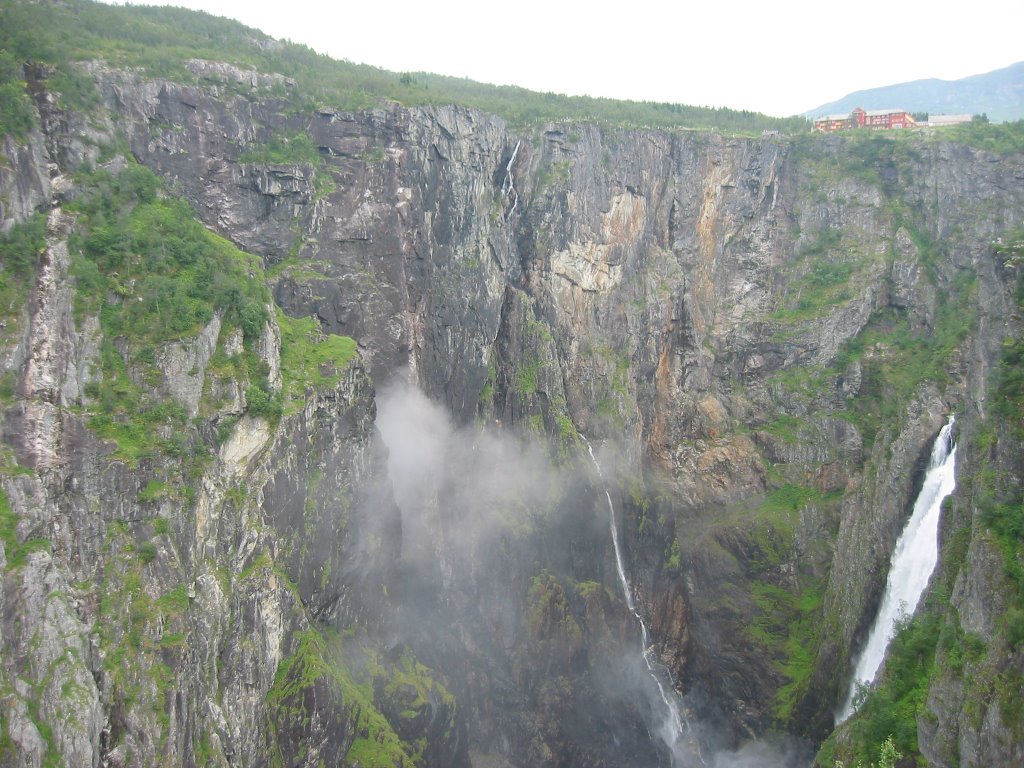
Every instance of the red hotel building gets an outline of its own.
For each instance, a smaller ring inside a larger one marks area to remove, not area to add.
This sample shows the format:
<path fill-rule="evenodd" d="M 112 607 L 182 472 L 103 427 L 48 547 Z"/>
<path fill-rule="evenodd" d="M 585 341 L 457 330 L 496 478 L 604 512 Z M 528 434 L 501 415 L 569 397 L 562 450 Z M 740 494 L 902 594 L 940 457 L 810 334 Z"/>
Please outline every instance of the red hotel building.
<path fill-rule="evenodd" d="M 831 115 L 816 119 L 813 126 L 814 130 L 826 132 L 849 129 L 857 127 L 879 130 L 899 129 L 913 127 L 917 124 L 910 113 L 904 110 L 865 110 L 859 107 L 854 109 L 851 113 L 839 115 Z"/>

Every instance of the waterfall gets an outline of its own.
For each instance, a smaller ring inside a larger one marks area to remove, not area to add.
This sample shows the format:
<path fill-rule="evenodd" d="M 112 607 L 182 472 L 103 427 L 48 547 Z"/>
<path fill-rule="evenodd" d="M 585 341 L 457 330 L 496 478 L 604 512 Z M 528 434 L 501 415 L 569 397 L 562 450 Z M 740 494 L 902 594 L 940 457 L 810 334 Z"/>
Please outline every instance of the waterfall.
<path fill-rule="evenodd" d="M 510 220 L 518 204 L 518 193 L 515 188 L 512 169 L 521 145 L 521 141 L 517 141 L 517 143 L 506 167 L 505 175 L 502 186 L 502 194 L 512 200 L 512 205 L 506 216 L 506 221 Z"/>
<path fill-rule="evenodd" d="M 648 673 L 655 685 L 666 712 L 664 719 L 659 729 L 659 735 L 669 748 L 675 766 L 690 749 L 701 765 L 705 765 L 698 746 L 690 731 L 689 723 L 684 721 L 678 703 L 663 682 L 653 659 L 654 647 L 651 643 L 646 623 L 636 605 L 632 589 L 625 567 L 618 531 L 614 505 L 605 481 L 602 469 L 588 440 L 581 435 L 602 484 L 609 512 L 611 538 L 613 543 L 617 574 L 626 604 L 639 626 L 641 638 L 641 654 Z M 684 731 L 689 735 L 688 745 L 682 741 Z"/>
<path fill-rule="evenodd" d="M 943 428 L 934 443 L 927 473 L 910 518 L 895 547 L 883 599 L 866 644 L 860 656 L 844 703 L 836 719 L 839 724 L 854 712 L 854 701 L 858 688 L 872 683 L 901 616 L 913 614 L 937 562 L 938 551 L 937 534 L 942 502 L 954 490 L 956 448 L 953 439 L 953 416 Z"/>

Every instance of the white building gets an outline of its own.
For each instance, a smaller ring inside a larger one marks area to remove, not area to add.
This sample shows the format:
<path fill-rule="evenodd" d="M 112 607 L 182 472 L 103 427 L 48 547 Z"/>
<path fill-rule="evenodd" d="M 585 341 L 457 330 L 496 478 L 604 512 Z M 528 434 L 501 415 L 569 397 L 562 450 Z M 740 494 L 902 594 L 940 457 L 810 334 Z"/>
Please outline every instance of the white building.
<path fill-rule="evenodd" d="M 966 114 L 942 115 L 932 115 L 930 114 L 926 125 L 930 127 L 939 127 L 955 125 L 964 123 L 968 123 L 972 121 L 972 115 Z"/>

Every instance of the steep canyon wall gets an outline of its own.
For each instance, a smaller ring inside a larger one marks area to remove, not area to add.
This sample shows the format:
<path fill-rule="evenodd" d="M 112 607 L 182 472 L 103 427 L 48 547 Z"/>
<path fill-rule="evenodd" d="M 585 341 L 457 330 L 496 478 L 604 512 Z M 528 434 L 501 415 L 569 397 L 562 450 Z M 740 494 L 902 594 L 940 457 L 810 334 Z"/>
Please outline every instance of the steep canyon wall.
<path fill-rule="evenodd" d="M 516 132 L 498 118 L 461 108 L 296 109 L 285 79 L 194 61 L 195 82 L 183 84 L 88 64 L 103 105 L 87 115 L 63 110 L 37 74 L 38 129 L 21 142 L 6 138 L 0 176 L 5 230 L 45 218 L 42 240 L 2 326 L 4 427 L 3 760 L 10 765 L 74 764 L 669 765 L 668 750 L 649 734 L 652 704 L 636 674 L 634 627 L 618 590 L 603 497 L 578 434 L 598 445 L 618 503 L 636 598 L 706 758 L 774 730 L 821 742 L 883 588 L 890 553 L 916 492 L 928 446 L 954 409 L 965 450 L 957 497 L 943 521 L 941 620 L 987 644 L 988 654 L 935 674 L 920 722 L 920 749 L 934 764 L 1011 764 L 1024 745 L 1010 704 L 1024 661 L 999 624 L 1011 591 L 971 479 L 989 465 L 1019 479 L 1020 437 L 992 423 L 989 401 L 1006 339 L 1020 336 L 1015 264 L 992 245 L 1023 224 L 1024 161 L 930 138 L 730 136 L 564 124 Z M 125 267 L 91 300 L 83 264 L 102 222 L 81 170 L 98 166 L 116 181 L 140 165 L 156 174 L 160 199 L 183 198 L 206 227 L 253 257 L 243 279 L 268 287 L 260 313 L 218 309 L 194 329 L 143 343 L 112 327 L 103 307 L 150 301 Z M 154 446 L 128 446 L 129 415 L 97 422 L 114 371 L 166 419 L 147 422 Z M 327 354 L 341 335 L 355 339 L 356 355 Z M 428 441 L 431 450 L 406 456 L 398 442 Z"/>

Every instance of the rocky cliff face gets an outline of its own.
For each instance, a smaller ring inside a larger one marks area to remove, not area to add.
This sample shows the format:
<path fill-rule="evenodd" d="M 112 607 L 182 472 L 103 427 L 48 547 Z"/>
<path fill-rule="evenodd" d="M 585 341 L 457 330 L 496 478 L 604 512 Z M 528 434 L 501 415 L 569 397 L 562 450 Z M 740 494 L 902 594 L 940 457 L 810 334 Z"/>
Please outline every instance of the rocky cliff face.
<path fill-rule="evenodd" d="M 883 587 L 890 554 L 917 491 L 923 457 L 950 410 L 960 413 L 964 442 L 980 435 L 1004 337 L 1020 333 L 1013 278 L 991 243 L 1022 223 L 1024 161 L 934 140 L 731 138 L 712 133 L 628 131 L 575 123 L 516 133 L 497 118 L 460 108 L 295 109 L 289 80 L 196 60 L 188 85 L 88 64 L 103 106 L 89 116 L 62 111 L 35 73 L 40 130 L 4 145 L 2 222 L 6 230 L 45 214 L 45 231 L 21 281 L 23 300 L 10 300 L 3 329 L 4 455 L 3 760 L 12 765 L 70 764 L 655 765 L 712 763 L 712 754 L 777 729 L 821 741 Z M 127 276 L 90 304 L 82 261 L 102 222 L 73 172 L 92 165 L 125 179 L 137 162 L 156 173 L 165 198 L 183 196 L 206 227 L 257 258 L 246 278 L 267 284 L 282 314 L 220 311 L 174 338 L 136 344 L 130 327 L 113 333 L 103 307 L 150 300 Z M 1022 655 L 999 630 L 999 602 L 1009 589 L 977 506 L 965 491 L 944 521 L 943 571 L 951 586 L 947 620 L 989 644 L 990 688 L 1011 686 L 1001 703 L 975 713 L 967 668 L 935 677 L 920 727 L 921 752 L 936 763 L 1010 764 L 1021 743 L 1011 708 Z M 638 610 L 653 631 L 649 656 L 683 703 L 684 734 L 674 748 L 656 735 L 665 714 L 639 658 L 639 633 L 619 588 L 603 489 L 614 499 Z M 147 421 L 158 447 L 129 451 L 126 433 L 97 418 L 114 370 L 168 411 L 165 421 Z M 1016 468 L 1020 441 L 1008 433 L 989 454 L 969 451 L 957 474 L 969 479 L 988 461 Z M 374 392 L 400 381 L 427 395 L 394 394 L 378 434 Z M 340 334 L 357 340 L 355 359 L 322 356 Z M 605 479 L 598 478 L 579 435 L 595 444 Z M 405 459 L 406 443 L 431 446 Z"/>

